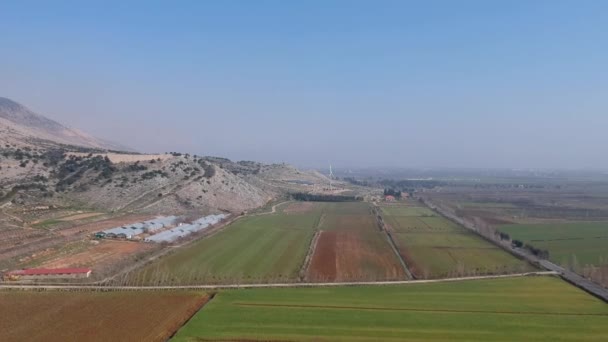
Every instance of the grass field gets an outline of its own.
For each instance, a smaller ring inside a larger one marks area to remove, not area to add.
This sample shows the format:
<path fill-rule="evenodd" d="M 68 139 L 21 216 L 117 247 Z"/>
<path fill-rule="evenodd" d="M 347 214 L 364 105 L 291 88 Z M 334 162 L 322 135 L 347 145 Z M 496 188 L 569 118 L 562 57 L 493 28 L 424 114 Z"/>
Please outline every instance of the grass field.
<path fill-rule="evenodd" d="M 435 278 L 476 274 L 486 274 L 509 273 L 527 271 L 533 269 L 528 264 L 516 258 L 489 242 L 446 219 L 438 216 L 427 208 L 406 206 L 393 206 L 382 208 L 386 222 L 393 236 L 402 256 L 413 274 L 418 278 Z"/>
<path fill-rule="evenodd" d="M 498 209 L 506 208 L 510 209 L 518 207 L 512 203 L 504 202 L 469 202 L 463 201 L 465 202 L 460 202 L 460 204 L 466 207 L 481 208 L 500 208 Z"/>
<path fill-rule="evenodd" d="M 573 222 L 571 223 L 541 224 L 527 224 L 505 225 L 499 226 L 499 230 L 509 234 L 512 239 L 517 239 L 538 248 L 548 250 L 550 259 L 561 264 L 570 264 L 574 255 L 580 266 L 589 265 L 594 265 L 599 266 L 608 264 L 608 222 Z"/>
<path fill-rule="evenodd" d="M 282 206 L 273 214 L 252 216 L 241 219 L 212 236 L 180 249 L 144 267 L 129 278 L 130 284 L 186 284 L 292 282 L 303 280 L 315 281 L 402 280 L 406 277 L 397 257 L 390 247 L 385 235 L 378 229 L 368 203 L 361 202 L 331 203 L 297 202 Z M 315 250 L 305 272 L 301 272 L 314 235 L 317 230 L 319 233 Z"/>
<path fill-rule="evenodd" d="M 201 293 L 180 291 L 174 292 L 68 292 L 0 291 L 0 307 L 3 313 L 0 322 L 0 341 L 43 341 L 47 342 L 60 341 L 165 341 L 191 317 L 207 301 L 207 296 Z"/>
<path fill-rule="evenodd" d="M 323 211 L 319 226 L 320 233 L 317 244 L 308 269 L 306 280 L 311 281 L 362 281 L 385 280 L 404 280 L 406 275 L 396 255 L 391 248 L 384 233 L 380 231 L 368 203 L 358 202 L 347 202 L 345 203 L 322 203 Z"/>
<path fill-rule="evenodd" d="M 275 214 L 252 216 L 241 219 L 214 235 L 194 243 L 147 266 L 132 277 L 132 282 L 141 282 L 159 284 L 225 283 L 244 282 L 250 283 L 275 281 L 280 282 L 296 281 L 308 250 L 315 228 L 318 224 L 321 213 L 321 205 L 314 205 L 308 212 L 284 214 L 281 207 Z"/>
<path fill-rule="evenodd" d="M 397 286 L 366 287 L 308 288 L 259 289 L 221 291 L 175 335 L 173 341 L 385 341 L 582 341 L 604 341 L 608 335 L 608 305 L 557 278 L 549 277 L 531 277 Z"/>

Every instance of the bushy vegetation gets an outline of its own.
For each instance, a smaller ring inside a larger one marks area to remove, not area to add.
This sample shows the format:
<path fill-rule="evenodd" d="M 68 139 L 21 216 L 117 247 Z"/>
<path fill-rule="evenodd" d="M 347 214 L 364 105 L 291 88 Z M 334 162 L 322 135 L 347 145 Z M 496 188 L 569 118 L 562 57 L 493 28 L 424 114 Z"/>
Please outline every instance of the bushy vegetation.
<path fill-rule="evenodd" d="M 447 185 L 447 183 L 442 181 L 434 180 L 401 180 L 385 179 L 378 182 L 381 185 L 387 188 L 397 189 L 402 191 L 409 192 L 413 191 L 417 189 L 432 189 L 441 186 Z"/>
<path fill-rule="evenodd" d="M 202 167 L 204 171 L 203 176 L 204 177 L 208 179 L 212 178 L 216 173 L 215 167 L 213 165 L 209 164 L 208 164 L 203 161 L 201 164 Z"/>
<path fill-rule="evenodd" d="M 364 180 L 359 180 L 353 177 L 344 177 L 343 180 L 354 185 L 363 186 L 368 186 L 372 185 L 370 181 Z"/>
<path fill-rule="evenodd" d="M 298 201 L 306 201 L 329 202 L 342 202 L 361 201 L 363 198 L 355 196 L 335 195 L 324 195 L 320 194 L 300 193 L 292 193 L 291 198 Z"/>
<path fill-rule="evenodd" d="M 135 172 L 148 170 L 148 167 L 145 166 L 140 164 L 139 161 L 138 161 L 133 164 L 129 164 L 124 170 L 127 172 Z"/>
<path fill-rule="evenodd" d="M 97 172 L 96 180 L 110 179 L 117 169 L 113 164 L 108 157 L 94 156 L 89 156 L 81 157 L 72 155 L 62 163 L 61 162 L 53 175 L 59 180 L 56 185 L 56 191 L 63 191 L 83 177 L 87 171 Z"/>
<path fill-rule="evenodd" d="M 502 232 L 497 232 L 498 235 L 501 240 L 503 240 L 510 241 L 511 239 L 509 235 L 509 234 Z"/>
<path fill-rule="evenodd" d="M 402 197 L 402 193 L 401 191 L 390 188 L 385 188 L 384 191 L 384 196 L 393 196 L 396 198 L 400 198 Z"/>
<path fill-rule="evenodd" d="M 154 171 L 149 171 L 142 174 L 141 177 L 141 178 L 145 180 L 152 179 L 156 177 L 168 178 L 169 176 L 166 172 L 159 170 L 152 170 Z"/>

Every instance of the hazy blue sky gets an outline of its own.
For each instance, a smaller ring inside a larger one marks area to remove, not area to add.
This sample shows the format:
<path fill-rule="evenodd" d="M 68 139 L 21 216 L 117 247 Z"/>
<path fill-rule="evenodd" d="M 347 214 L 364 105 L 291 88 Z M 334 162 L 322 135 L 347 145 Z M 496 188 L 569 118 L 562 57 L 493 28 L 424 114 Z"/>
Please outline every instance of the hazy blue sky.
<path fill-rule="evenodd" d="M 469 167 L 608 167 L 608 1 L 275 1 L 101 1 L 14 1 L 0 3 L 0 96 L 8 97 L 56 120 L 146 152 L 180 151 L 270 162 L 289 162 L 305 166 L 325 165 L 328 159 L 340 166 Z"/>

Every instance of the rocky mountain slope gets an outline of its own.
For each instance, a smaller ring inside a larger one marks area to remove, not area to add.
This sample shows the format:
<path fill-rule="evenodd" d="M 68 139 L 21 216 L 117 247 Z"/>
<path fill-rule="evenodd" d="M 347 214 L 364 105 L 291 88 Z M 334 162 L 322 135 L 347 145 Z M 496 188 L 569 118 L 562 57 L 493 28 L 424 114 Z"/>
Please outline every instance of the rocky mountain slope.
<path fill-rule="evenodd" d="M 16 102 L 0 96 L 0 144 L 5 145 L 12 145 L 22 147 L 30 146 L 28 147 L 51 146 L 56 144 L 71 145 L 110 150 L 123 150 L 128 149 L 118 144 L 109 142 L 96 138 L 76 129 L 70 128 L 48 118 L 33 112 L 24 106 Z"/>
<path fill-rule="evenodd" d="M 0 214 L 11 212 L 17 215 L 32 208 L 83 208 L 105 212 L 133 212 L 169 215 L 195 213 L 207 213 L 220 211 L 238 213 L 257 208 L 292 191 L 310 191 L 313 184 L 327 184 L 329 179 L 313 171 L 305 172 L 284 164 L 267 165 L 250 161 L 233 162 L 227 159 L 218 157 L 203 157 L 179 153 L 153 155 L 114 151 L 108 153 L 107 148 L 118 147 L 69 128 L 33 112 L 11 100 L 0 98 Z"/>
<path fill-rule="evenodd" d="M 206 212 L 226 211 L 236 213 L 256 208 L 291 191 L 308 191 L 312 183 L 325 184 L 328 180 L 315 172 L 300 171 L 288 165 L 279 164 L 269 165 L 251 162 L 235 162 L 219 158 L 208 158 L 177 153 L 160 155 L 130 154 L 115 154 L 72 152 L 60 149 L 42 149 L 2 147 L 0 151 L 0 208 L 24 208 L 42 206 L 87 208 L 109 212 L 122 211 L 161 214 L 184 214 L 191 211 Z"/>

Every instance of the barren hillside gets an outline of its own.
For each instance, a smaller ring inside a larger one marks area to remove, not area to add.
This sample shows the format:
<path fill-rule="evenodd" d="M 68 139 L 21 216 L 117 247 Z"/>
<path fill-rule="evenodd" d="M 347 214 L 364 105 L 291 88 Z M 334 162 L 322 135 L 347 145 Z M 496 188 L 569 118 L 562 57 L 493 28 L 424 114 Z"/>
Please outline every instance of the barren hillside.
<path fill-rule="evenodd" d="M 33 112 L 24 106 L 16 102 L 6 98 L 0 97 L 0 143 L 4 146 L 8 144 L 21 147 L 32 147 L 51 146 L 55 144 L 71 145 L 102 149 L 119 150 L 125 150 L 127 148 L 118 144 L 109 142 L 93 137 L 88 134 L 73 128 L 70 128 L 48 118 Z"/>
<path fill-rule="evenodd" d="M 203 211 L 220 210 L 238 212 L 260 207 L 272 199 L 288 191 L 308 191 L 313 184 L 327 184 L 327 178 L 315 172 L 304 172 L 285 164 L 267 165 L 250 161 L 233 162 L 222 157 L 201 157 L 178 153 L 166 154 L 143 154 L 119 152 L 121 146 L 102 141 L 33 112 L 24 106 L 9 99 L 0 97 L 0 204 L 5 207 L 34 205 L 71 206 L 75 205 L 105 211 L 144 211 L 160 213 L 172 213 L 192 210 Z M 118 149 L 112 152 L 107 149 Z"/>

